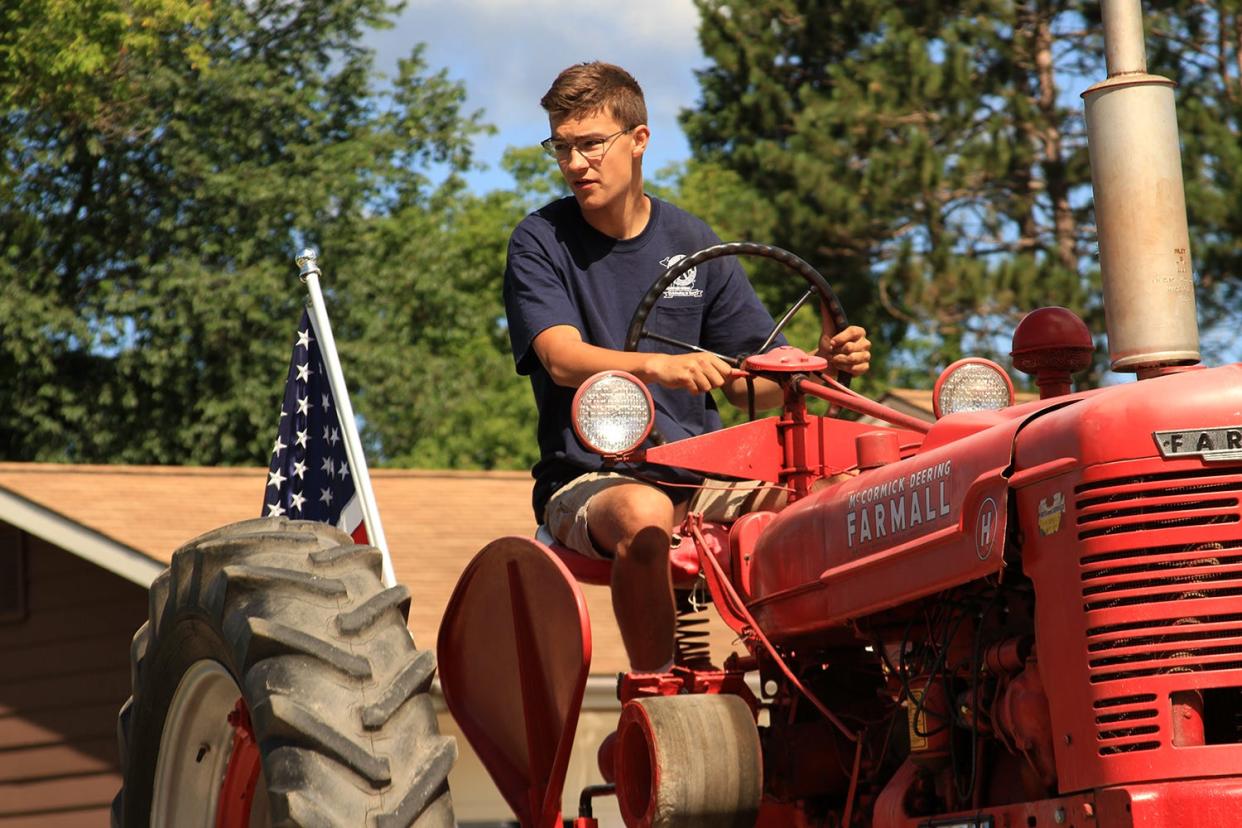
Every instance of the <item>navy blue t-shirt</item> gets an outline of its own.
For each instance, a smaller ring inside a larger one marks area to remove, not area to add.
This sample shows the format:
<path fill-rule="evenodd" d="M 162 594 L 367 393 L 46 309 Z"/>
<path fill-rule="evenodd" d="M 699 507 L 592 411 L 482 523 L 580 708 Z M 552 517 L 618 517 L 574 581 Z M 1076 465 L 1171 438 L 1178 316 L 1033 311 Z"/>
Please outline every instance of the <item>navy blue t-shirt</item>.
<path fill-rule="evenodd" d="M 649 287 L 678 259 L 720 242 L 703 221 L 672 205 L 652 198 L 650 220 L 640 236 L 617 241 L 587 224 L 574 197 L 563 198 L 530 214 L 517 227 L 510 238 L 504 288 L 508 328 L 518 372 L 530 376 L 539 414 L 538 439 L 542 457 L 531 472 L 536 480 L 533 499 L 536 515 L 541 521 L 545 504 L 555 490 L 581 474 L 602 468 L 602 458 L 581 445 L 571 425 L 571 404 L 576 389 L 555 384 L 530 345 L 535 337 L 550 326 L 569 325 L 578 329 L 585 343 L 621 351 L 631 318 Z M 726 257 L 705 262 L 677 279 L 661 296 L 647 321 L 648 329 L 731 357 L 759 348 L 774 324 L 735 258 Z M 658 430 L 669 442 L 719 429 L 722 423 L 711 394 L 698 394 L 651 385 Z M 702 479 L 684 472 L 656 466 L 616 467 L 647 479 L 697 483 Z M 682 353 L 679 349 L 644 338 L 638 350 L 646 352 Z M 669 494 L 678 500 L 680 492 L 674 488 Z"/>

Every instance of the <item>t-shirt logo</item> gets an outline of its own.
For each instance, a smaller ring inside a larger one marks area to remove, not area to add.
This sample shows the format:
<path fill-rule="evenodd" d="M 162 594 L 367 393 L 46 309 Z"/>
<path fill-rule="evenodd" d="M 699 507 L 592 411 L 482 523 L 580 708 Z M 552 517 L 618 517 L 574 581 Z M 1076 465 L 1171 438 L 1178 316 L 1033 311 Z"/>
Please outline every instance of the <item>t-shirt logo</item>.
<path fill-rule="evenodd" d="M 666 288 L 662 295 L 665 298 L 698 298 L 703 295 L 703 291 L 695 287 L 695 282 L 697 274 L 697 267 L 693 267 L 674 279 L 673 283 Z M 685 254 L 676 254 L 660 261 L 661 265 L 667 269 L 672 267 L 685 258 Z"/>

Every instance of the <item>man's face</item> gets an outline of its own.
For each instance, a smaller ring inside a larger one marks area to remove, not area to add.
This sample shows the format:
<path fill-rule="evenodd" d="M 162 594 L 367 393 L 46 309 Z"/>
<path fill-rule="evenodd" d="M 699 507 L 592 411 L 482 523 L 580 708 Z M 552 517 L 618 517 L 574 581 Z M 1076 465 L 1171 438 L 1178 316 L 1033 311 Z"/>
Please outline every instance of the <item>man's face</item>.
<path fill-rule="evenodd" d="M 626 125 L 618 123 L 611 114 L 605 111 L 578 118 L 569 118 L 552 124 L 552 140 L 574 146 L 588 146 L 593 142 L 603 141 L 603 157 L 596 159 L 589 159 L 575 149 L 557 157 L 561 173 L 583 210 L 596 210 L 609 206 L 628 192 L 633 181 L 640 175 L 637 161 L 645 150 L 650 130 L 643 124 L 625 132 Z"/>

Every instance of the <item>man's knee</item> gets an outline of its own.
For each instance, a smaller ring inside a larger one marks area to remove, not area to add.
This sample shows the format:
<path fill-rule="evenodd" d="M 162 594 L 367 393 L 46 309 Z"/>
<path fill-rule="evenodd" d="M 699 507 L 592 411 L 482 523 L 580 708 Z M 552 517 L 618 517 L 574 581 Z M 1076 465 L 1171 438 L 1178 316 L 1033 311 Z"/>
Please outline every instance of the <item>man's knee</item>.
<path fill-rule="evenodd" d="M 615 487 L 595 496 L 589 506 L 589 524 L 594 540 L 620 558 L 629 558 L 639 562 L 649 562 L 654 558 L 667 559 L 674 514 L 673 504 L 667 495 L 652 486 L 636 484 Z"/>

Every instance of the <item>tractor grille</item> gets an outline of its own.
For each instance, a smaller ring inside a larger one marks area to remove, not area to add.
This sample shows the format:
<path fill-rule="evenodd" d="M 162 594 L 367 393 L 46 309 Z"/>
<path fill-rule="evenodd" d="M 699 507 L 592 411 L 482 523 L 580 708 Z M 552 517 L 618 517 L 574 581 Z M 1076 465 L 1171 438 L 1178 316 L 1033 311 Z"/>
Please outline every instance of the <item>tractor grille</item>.
<path fill-rule="evenodd" d="M 1156 694 L 1140 694 L 1099 700 L 1093 704 L 1100 755 L 1110 755 L 1157 749 L 1161 744 L 1155 737 L 1159 730 L 1157 722 Z"/>
<path fill-rule="evenodd" d="M 1227 612 L 1238 604 L 1229 600 L 1242 595 L 1242 472 L 1236 469 L 1198 469 L 1110 479 L 1081 485 L 1075 489 L 1083 606 L 1087 614 L 1087 646 L 1092 684 L 1177 673 L 1242 669 L 1242 613 Z M 1140 721 L 1155 714 L 1116 720 L 1111 716 L 1143 712 L 1129 709 L 1101 712 L 1097 717 L 1102 745 L 1110 738 L 1129 738 L 1154 734 L 1157 727 Z M 1145 742 L 1130 741 L 1117 750 L 1140 750 Z M 1109 610 L 1130 607 L 1130 612 L 1118 613 Z"/>

